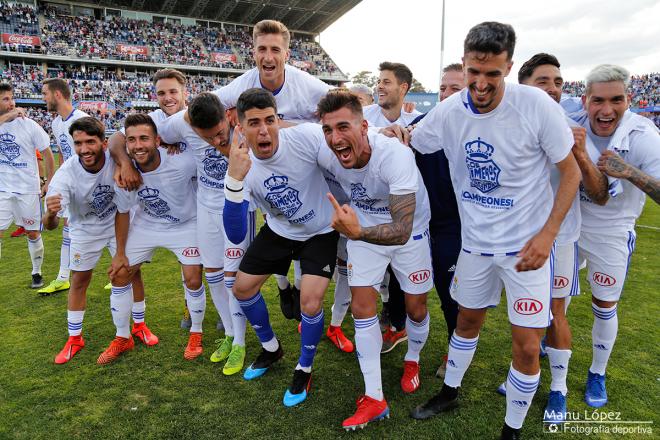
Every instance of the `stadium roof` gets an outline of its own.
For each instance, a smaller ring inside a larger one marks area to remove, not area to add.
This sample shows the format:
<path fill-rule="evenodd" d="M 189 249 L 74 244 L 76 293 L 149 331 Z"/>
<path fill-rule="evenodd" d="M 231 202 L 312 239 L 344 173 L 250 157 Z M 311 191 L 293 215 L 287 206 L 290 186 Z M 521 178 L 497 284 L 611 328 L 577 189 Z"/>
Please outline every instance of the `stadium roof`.
<path fill-rule="evenodd" d="M 107 7 L 121 9 L 129 9 L 167 15 L 189 17 L 207 20 L 247 24 L 253 24 L 263 19 L 276 19 L 286 24 L 289 29 L 314 33 L 319 33 L 359 3 L 362 0 L 89 0 L 85 2 Z"/>

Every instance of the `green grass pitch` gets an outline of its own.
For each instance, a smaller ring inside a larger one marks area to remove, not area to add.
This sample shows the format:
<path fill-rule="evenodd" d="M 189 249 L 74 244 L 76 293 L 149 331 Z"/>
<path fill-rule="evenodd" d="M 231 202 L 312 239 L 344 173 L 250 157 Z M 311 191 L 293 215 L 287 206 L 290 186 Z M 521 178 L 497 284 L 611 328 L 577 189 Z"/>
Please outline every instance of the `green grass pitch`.
<path fill-rule="evenodd" d="M 162 342 L 152 349 L 139 345 L 113 365 L 100 367 L 95 360 L 115 334 L 109 309 L 109 292 L 103 290 L 109 258 L 103 257 L 88 292 L 88 302 L 83 331 L 87 346 L 69 363 L 58 367 L 52 360 L 66 340 L 66 291 L 44 299 L 28 288 L 30 267 L 25 239 L 8 238 L 9 229 L 4 239 L 0 264 L 0 320 L 4 342 L 0 354 L 0 439 L 103 439 L 304 438 L 481 439 L 498 437 L 503 420 L 505 401 L 493 391 L 505 378 L 510 360 L 510 333 L 503 305 L 489 313 L 474 361 L 464 380 L 460 409 L 421 423 L 408 418 L 409 409 L 435 394 L 442 382 L 433 375 L 443 354 L 447 353 L 446 332 L 435 291 L 428 296 L 432 319 L 431 334 L 422 355 L 421 389 L 411 397 L 403 394 L 399 387 L 405 344 L 382 357 L 384 390 L 392 413 L 390 420 L 371 424 L 363 431 L 344 433 L 340 422 L 355 410 L 355 400 L 364 390 L 356 355 L 340 353 L 325 337 L 319 345 L 310 397 L 300 406 L 288 409 L 280 403 L 298 357 L 299 341 L 295 322 L 285 320 L 279 311 L 276 286 L 271 278 L 264 289 L 275 332 L 283 343 L 285 358 L 262 378 L 248 383 L 239 374 L 228 378 L 221 374 L 222 364 L 212 364 L 208 359 L 214 348 L 214 340 L 222 335 L 215 330 L 217 316 L 209 296 L 205 322 L 204 355 L 192 362 L 182 359 L 188 334 L 179 327 L 184 301 L 176 259 L 165 251 L 157 251 L 153 262 L 142 267 L 147 297 L 146 321 Z M 608 369 L 609 404 L 601 410 L 618 412 L 622 421 L 652 421 L 653 435 L 634 435 L 627 438 L 658 438 L 660 393 L 660 349 L 660 307 L 657 294 L 660 283 L 660 207 L 649 201 L 638 223 L 656 228 L 637 227 L 637 246 L 619 309 L 619 335 Z M 591 314 L 589 288 L 582 278 L 582 295 L 572 301 L 568 313 L 573 335 L 573 353 L 569 374 L 569 411 L 593 413 L 582 401 L 586 372 L 591 360 Z M 544 433 L 541 420 L 550 381 L 547 360 L 542 360 L 542 381 L 523 429 L 524 438 L 578 438 L 574 435 Z M 46 253 L 43 272 L 46 283 L 57 275 L 61 231 L 44 233 Z M 260 347 L 252 329 L 248 328 L 247 363 L 257 355 Z M 350 316 L 342 326 L 351 340 L 354 333 Z M 330 319 L 331 292 L 326 297 L 326 325 Z M 612 438 L 606 434 L 596 434 L 592 438 Z"/>

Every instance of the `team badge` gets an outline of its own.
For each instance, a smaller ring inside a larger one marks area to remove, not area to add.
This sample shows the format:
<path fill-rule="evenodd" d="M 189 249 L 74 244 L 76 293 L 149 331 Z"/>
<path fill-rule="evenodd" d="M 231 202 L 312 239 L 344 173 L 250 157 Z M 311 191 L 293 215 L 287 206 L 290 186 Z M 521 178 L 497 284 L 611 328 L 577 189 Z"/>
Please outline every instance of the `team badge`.
<path fill-rule="evenodd" d="M 351 200 L 353 200 L 357 206 L 364 207 L 372 208 L 376 201 L 369 196 L 364 186 L 360 183 L 351 183 Z"/>
<path fill-rule="evenodd" d="M 141 200 L 145 211 L 148 215 L 159 218 L 165 218 L 170 221 L 177 222 L 180 220 L 168 214 L 170 208 L 166 201 L 159 197 L 159 189 L 146 187 L 138 192 L 138 196 Z"/>
<path fill-rule="evenodd" d="M 64 134 L 60 134 L 59 139 L 60 148 L 62 153 L 64 157 L 69 158 L 72 154 L 72 149 L 70 145 L 69 144 L 67 136 Z"/>
<path fill-rule="evenodd" d="M 5 133 L 0 135 L 0 153 L 7 158 L 10 162 L 17 158 L 20 154 L 20 146 L 15 143 L 15 136 L 9 133 Z"/>
<path fill-rule="evenodd" d="M 106 211 L 110 208 L 113 212 L 116 207 L 113 203 L 114 192 L 111 186 L 98 184 L 94 190 L 92 195 L 92 199 L 89 204 L 94 214 L 101 218 L 107 216 Z"/>
<path fill-rule="evenodd" d="M 203 160 L 204 172 L 210 177 L 216 180 L 223 181 L 228 168 L 228 164 L 226 160 L 223 155 L 214 148 L 209 148 L 205 150 L 205 156 L 206 156 Z"/>
<path fill-rule="evenodd" d="M 82 260 L 81 255 L 80 253 L 76 253 L 73 255 L 73 259 L 72 261 L 74 265 L 78 266 L 80 265 Z"/>
<path fill-rule="evenodd" d="M 465 144 L 465 150 L 467 155 L 466 162 L 472 187 L 476 188 L 483 193 L 488 193 L 494 190 L 500 186 L 499 182 L 500 168 L 491 158 L 495 150 L 493 146 L 483 141 L 478 136 L 477 140 L 472 141 Z"/>
<path fill-rule="evenodd" d="M 265 198 L 270 204 L 273 209 L 278 209 L 288 219 L 292 218 L 299 210 L 302 206 L 302 203 L 299 198 L 299 191 L 288 186 L 288 176 L 277 176 L 273 174 L 270 178 L 264 181 L 265 188 L 269 191 L 266 195 Z"/>

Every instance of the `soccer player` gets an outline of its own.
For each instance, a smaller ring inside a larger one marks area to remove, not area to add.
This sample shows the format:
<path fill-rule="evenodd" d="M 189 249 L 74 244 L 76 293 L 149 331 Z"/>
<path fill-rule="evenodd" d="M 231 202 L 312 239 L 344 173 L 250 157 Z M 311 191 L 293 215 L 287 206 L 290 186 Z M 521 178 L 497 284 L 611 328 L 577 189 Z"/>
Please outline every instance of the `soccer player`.
<path fill-rule="evenodd" d="M 447 328 L 447 339 L 448 343 L 456 327 L 458 312 L 458 304 L 451 296 L 449 290 L 454 274 L 461 247 L 460 229 L 461 225 L 448 162 L 445 152 L 441 150 L 430 154 L 415 154 L 416 163 L 428 192 L 431 212 L 431 218 L 429 226 L 434 282 Z M 440 100 L 443 101 L 454 93 L 460 92 L 465 86 L 464 76 L 461 64 L 456 63 L 445 66 L 441 79 Z M 446 369 L 447 358 L 446 354 L 436 372 L 436 377 L 444 377 Z M 412 126 L 423 119 L 426 115 L 422 115 L 411 122 Z M 394 307 L 390 307 L 390 312 L 393 316 L 398 314 Z"/>
<path fill-rule="evenodd" d="M 158 127 L 168 117 L 182 110 L 186 107 L 187 92 L 186 88 L 187 80 L 185 75 L 176 69 L 161 69 L 154 74 L 152 80 L 156 95 L 159 109 L 153 111 L 148 114 Z M 142 183 L 141 175 L 126 152 L 126 139 L 123 128 L 110 137 L 108 143 L 108 149 L 116 165 L 115 181 L 122 188 L 134 190 Z M 133 319 L 139 321 L 144 318 L 146 306 L 143 300 L 133 304 Z M 144 287 L 142 283 L 141 276 L 137 275 L 132 281 L 135 297 L 144 298 Z M 186 306 L 181 323 L 182 328 L 190 329 L 191 324 L 190 315 Z M 178 151 L 184 151 L 187 147 L 185 143 L 176 146 Z"/>
<path fill-rule="evenodd" d="M 377 88 L 378 103 L 363 107 L 364 117 L 372 127 L 386 127 L 392 124 L 396 124 L 406 126 L 422 113 L 415 110 L 408 112 L 404 111 L 404 100 L 406 95 L 410 89 L 413 79 L 412 73 L 406 65 L 399 63 L 387 62 L 383 62 L 378 66 L 380 71 Z"/>
<path fill-rule="evenodd" d="M 64 347 L 55 358 L 55 364 L 63 364 L 71 360 L 85 345 L 82 335 L 82 328 L 86 305 L 86 292 L 92 277 L 92 273 L 105 247 L 114 255 L 116 247 L 114 229 L 115 207 L 113 182 L 114 164 L 106 151 L 107 143 L 103 124 L 94 117 L 82 117 L 73 122 L 69 129 L 76 158 L 63 164 L 57 171 L 50 185 L 46 201 L 46 212 L 43 219 L 44 226 L 48 231 L 57 228 L 62 211 L 70 213 L 71 241 L 71 258 L 70 267 L 73 272 L 68 297 L 67 317 L 69 337 Z M 142 321 L 133 326 L 132 333 L 136 335 L 147 345 L 155 345 L 159 341 Z"/>
<path fill-rule="evenodd" d="M 657 128 L 645 118 L 628 111 L 629 101 L 627 92 L 630 76 L 626 69 L 615 65 L 599 65 L 586 76 L 586 92 L 581 99 L 587 116 L 582 123 L 598 152 L 590 158 L 604 174 L 619 180 L 621 188 L 620 194 L 610 198 L 604 206 L 594 203 L 587 192 L 581 192 L 582 228 L 578 244 L 580 259 L 587 259 L 587 278 L 592 288 L 592 308 L 594 319 L 592 331 L 593 357 L 587 376 L 585 402 L 592 407 L 601 407 L 608 402 L 605 381 L 607 364 L 617 336 L 618 328 L 617 305 L 621 295 L 635 243 L 635 222 L 641 213 L 647 196 L 660 205 L 660 139 Z"/>
<path fill-rule="evenodd" d="M 580 178 L 579 169 L 571 152 L 573 137 L 560 107 L 544 92 L 536 88 L 504 83 L 504 79 L 510 72 L 515 44 L 515 32 L 511 26 L 495 22 L 484 22 L 472 28 L 465 39 L 463 63 L 467 88 L 441 102 L 420 122 L 412 133 L 411 143 L 418 152 L 427 153 L 444 149 L 452 171 L 452 180 L 461 216 L 462 247 L 451 289 L 452 296 L 460 305 L 456 331 L 451 337 L 444 385 L 438 394 L 411 412 L 412 418 L 425 419 L 458 405 L 458 389 L 476 349 L 480 329 L 488 308 L 498 304 L 503 286 L 506 290 L 509 319 L 511 323 L 513 359 L 507 381 L 507 400 L 505 421 L 501 438 L 519 438 L 519 432 L 538 385 L 540 375 L 539 348 L 542 334 L 550 323 L 550 304 L 553 243 L 560 226 L 572 203 Z M 551 161 L 560 171 L 560 183 L 554 202 L 549 177 Z"/>
<path fill-rule="evenodd" d="M 66 80 L 59 78 L 50 78 L 43 81 L 42 96 L 49 112 L 57 113 L 57 117 L 52 121 L 52 132 L 59 149 L 60 166 L 72 156 L 76 154 L 73 145 L 73 140 L 69 132 L 69 128 L 74 121 L 88 115 L 80 110 L 74 109 L 71 100 L 71 92 Z M 56 292 L 69 289 L 70 285 L 69 279 L 70 275 L 69 265 L 70 257 L 70 229 L 68 223 L 68 215 L 66 211 L 62 215 L 63 222 L 62 239 L 60 254 L 60 266 L 57 278 L 37 292 L 41 294 L 48 295 Z"/>
<path fill-rule="evenodd" d="M 332 207 L 324 198 L 329 189 L 321 170 L 317 165 L 319 151 L 324 142 L 320 126 L 313 124 L 303 124 L 280 131 L 277 105 L 272 93 L 260 88 L 252 88 L 241 94 L 237 106 L 238 119 L 245 141 L 231 150 L 228 170 L 225 182 L 226 199 L 223 219 L 229 240 L 233 243 L 240 243 L 247 233 L 246 214 L 250 197 L 267 217 L 266 222 L 250 245 L 241 262 L 234 287 L 234 293 L 263 346 L 258 358 L 245 370 L 244 378 L 250 380 L 261 376 L 283 356 L 283 350 L 271 327 L 267 308 L 259 289 L 272 273 L 286 274 L 293 258 L 299 259 L 301 266 L 301 353 L 294 371 L 292 382 L 282 399 L 285 406 L 294 406 L 306 400 L 311 383 L 313 359 L 324 327 L 323 297 L 335 267 L 338 235 L 330 226 Z"/>
<path fill-rule="evenodd" d="M 225 107 L 234 113 L 238 98 L 244 91 L 253 88 L 263 88 L 271 92 L 275 98 L 278 109 L 278 116 L 283 122 L 282 127 L 301 122 L 317 122 L 316 107 L 318 102 L 332 87 L 313 76 L 287 63 L 289 56 L 290 32 L 284 24 L 275 20 L 262 20 L 255 25 L 253 31 L 253 57 L 256 67 L 247 71 L 223 87 L 215 91 Z M 275 275 L 280 293 L 281 308 L 285 316 L 299 319 L 300 311 L 299 301 L 300 291 L 300 265 L 294 261 L 294 287 L 290 285 L 286 275 Z"/>
<path fill-rule="evenodd" d="M 548 400 L 544 413 L 544 421 L 553 422 L 563 422 L 565 418 L 567 389 L 566 380 L 571 353 L 571 331 L 565 314 L 571 296 L 579 295 L 578 260 L 578 239 L 580 234 L 581 216 L 578 197 L 576 197 L 562 224 L 555 240 L 555 254 L 551 308 L 553 319 L 547 333 L 545 350 L 548 357 L 552 379 Z M 540 88 L 559 104 L 561 98 L 563 81 L 558 60 L 552 55 L 541 53 L 535 55 L 524 63 L 518 73 L 518 83 Z M 595 183 L 607 197 L 607 180 L 586 155 L 586 130 L 569 119 L 568 121 L 574 134 L 575 144 L 573 151 L 579 165 L 581 159 L 586 159 L 586 165 L 584 174 L 585 188 L 591 188 Z M 555 194 L 558 188 L 560 176 L 557 167 L 552 167 L 550 178 Z"/>
<path fill-rule="evenodd" d="M 11 83 L 0 83 L 0 117 L 3 122 L 0 126 L 0 257 L 1 255 L 1 239 L 13 220 L 16 224 L 25 228 L 28 240 L 28 249 L 32 263 L 32 279 L 30 287 L 34 289 L 42 287 L 44 283 L 41 272 L 44 254 L 44 247 L 40 232 L 41 228 L 41 216 L 40 195 L 45 194 L 54 173 L 54 160 L 48 135 L 35 121 L 24 116 L 24 111 L 16 109 Z M 41 151 L 46 163 L 47 181 L 40 189 L 40 183 L 35 150 Z"/>
<path fill-rule="evenodd" d="M 117 211 L 115 218 L 115 226 L 117 249 L 109 270 L 112 283 L 111 308 L 117 331 L 116 337 L 98 359 L 99 364 L 111 363 L 124 352 L 132 349 L 134 344 L 129 327 L 133 294 L 131 278 L 144 262 L 150 261 L 156 248 L 163 247 L 173 252 L 181 264 L 187 303 L 190 310 L 192 323 L 189 340 L 184 353 L 184 358 L 190 360 L 202 355 L 202 324 L 206 303 L 205 289 L 201 277 L 202 272 L 197 244 L 195 194 L 196 169 L 194 159 L 187 154 L 171 155 L 158 148 L 160 144 L 156 124 L 147 114 L 132 114 L 127 117 L 125 123 L 126 143 L 128 151 L 142 175 L 142 183 L 135 192 L 115 187 Z M 131 221 L 129 213 L 133 206 L 138 206 Z"/>
<path fill-rule="evenodd" d="M 430 213 L 428 198 L 412 152 L 397 140 L 378 134 L 368 134 L 369 123 L 363 118 L 362 109 L 358 99 L 348 91 L 331 91 L 319 104 L 319 113 L 327 146 L 319 156 L 319 164 L 330 172 L 350 196 L 350 205 L 340 206 L 332 195 L 328 194 L 335 211 L 332 220 L 333 228 L 348 238 L 348 277 L 352 295 L 351 308 L 355 323 L 357 356 L 365 381 L 365 395 L 358 400 L 356 413 L 342 422 L 346 430 L 362 427 L 373 421 L 389 416 L 389 409 L 383 394 L 380 363 L 381 346 L 383 341 L 378 322 L 375 285 L 379 285 L 389 264 L 398 279 L 405 294 L 407 317 L 406 327 L 409 338 L 408 352 L 405 357 L 401 386 L 404 393 L 411 393 L 419 389 L 419 357 L 429 333 L 429 317 L 426 305 L 427 292 L 433 287 L 428 228 Z"/>
<path fill-rule="evenodd" d="M 226 361 L 222 371 L 226 375 L 231 375 L 240 371 L 244 365 L 246 319 L 232 291 L 239 263 L 254 234 L 255 209 L 251 209 L 247 214 L 249 232 L 241 243 L 234 245 L 227 240 L 223 224 L 222 214 L 225 200 L 224 193 L 227 162 L 233 131 L 230 126 L 227 112 L 217 96 L 209 92 L 203 92 L 194 97 L 188 108 L 172 116 L 160 124 L 159 131 L 162 140 L 167 143 L 185 143 L 187 147 L 185 154 L 192 154 L 196 163 L 198 186 L 196 203 L 197 215 L 197 232 L 201 259 L 213 302 L 222 320 L 225 331 L 225 338 L 219 341 L 219 345 L 211 357 L 212 362 Z"/>

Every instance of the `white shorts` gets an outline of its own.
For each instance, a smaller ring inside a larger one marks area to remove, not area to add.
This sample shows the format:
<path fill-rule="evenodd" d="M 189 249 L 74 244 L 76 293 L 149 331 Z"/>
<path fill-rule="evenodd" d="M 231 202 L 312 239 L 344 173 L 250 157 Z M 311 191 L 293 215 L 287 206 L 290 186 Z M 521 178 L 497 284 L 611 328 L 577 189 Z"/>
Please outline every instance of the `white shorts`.
<path fill-rule="evenodd" d="M 577 296 L 580 292 L 578 271 L 578 246 L 577 242 L 565 244 L 556 244 L 555 249 L 554 274 L 554 279 L 552 293 L 552 298 L 565 298 L 569 296 Z"/>
<path fill-rule="evenodd" d="M 190 221 L 185 224 L 167 231 L 157 231 L 139 227 L 131 227 L 128 236 L 126 247 L 126 255 L 131 266 L 145 262 L 150 261 L 156 248 L 164 248 L 173 252 L 176 256 L 179 262 L 184 265 L 197 265 L 201 264 L 199 249 L 197 245 L 196 225 L 194 221 Z"/>
<path fill-rule="evenodd" d="M 605 235 L 598 233 L 585 232 L 583 231 L 578 242 L 580 264 L 586 260 L 587 270 L 587 279 L 591 285 L 592 295 L 600 301 L 619 301 L 623 288 L 631 258 L 635 247 L 636 233 L 632 231 L 615 236 Z"/>
<path fill-rule="evenodd" d="M 0 191 L 0 231 L 7 230 L 13 221 L 18 226 L 22 226 L 29 231 L 41 231 L 41 211 L 40 196 L 37 194 L 20 194 Z"/>
<path fill-rule="evenodd" d="M 506 292 L 509 322 L 514 325 L 531 328 L 545 328 L 549 326 L 551 319 L 550 303 L 551 297 L 552 274 L 554 262 L 554 248 L 552 254 L 541 268 L 533 271 L 517 272 L 514 265 L 520 260 L 517 256 L 484 256 L 461 250 L 450 289 L 451 296 L 460 306 L 471 309 L 481 309 L 493 307 L 499 304 L 502 294 L 502 289 L 505 288 Z"/>
<path fill-rule="evenodd" d="M 233 244 L 228 238 L 224 230 L 224 227 L 222 228 L 224 236 L 225 251 L 224 258 L 224 272 L 237 272 L 241 261 L 247 249 L 254 239 L 256 232 L 256 211 L 248 211 L 247 234 L 243 241 L 237 245 Z"/>
<path fill-rule="evenodd" d="M 413 235 L 406 244 L 397 246 L 389 246 L 377 245 L 359 241 L 349 240 L 347 244 L 348 260 L 347 270 L 349 286 L 373 286 L 378 291 L 388 266 L 391 265 L 393 271 L 399 281 L 402 291 L 409 294 L 425 294 L 433 288 L 433 275 L 428 230 L 421 234 Z"/>
<path fill-rule="evenodd" d="M 212 212 L 199 203 L 197 203 L 197 234 L 202 265 L 206 268 L 222 269 L 224 266 L 225 235 L 222 214 Z"/>
<path fill-rule="evenodd" d="M 114 256 L 116 252 L 116 244 L 115 235 L 108 237 L 76 237 L 71 239 L 70 250 L 70 259 L 69 268 L 73 271 L 77 271 L 82 272 L 94 269 L 98 262 L 102 254 L 104 248 L 107 248 L 111 256 Z"/>

